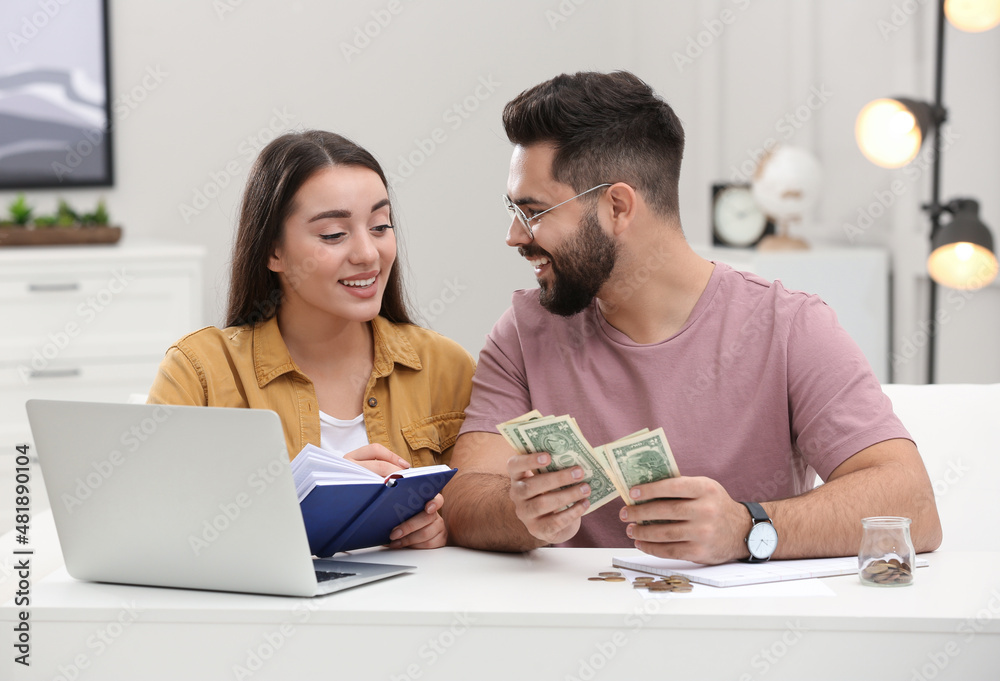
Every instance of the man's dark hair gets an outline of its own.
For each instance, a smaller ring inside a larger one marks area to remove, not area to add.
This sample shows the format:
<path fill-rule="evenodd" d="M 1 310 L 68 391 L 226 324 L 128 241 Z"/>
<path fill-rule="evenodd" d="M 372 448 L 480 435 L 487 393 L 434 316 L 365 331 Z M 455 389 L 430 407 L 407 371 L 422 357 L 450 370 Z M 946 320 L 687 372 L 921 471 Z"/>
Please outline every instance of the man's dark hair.
<path fill-rule="evenodd" d="M 552 144 L 556 150 L 551 170 L 553 178 L 580 192 L 602 183 L 625 182 L 640 192 L 653 211 L 665 217 L 678 216 L 678 185 L 684 142 L 683 127 L 671 107 L 644 82 L 630 72 L 618 71 L 611 73 L 583 72 L 561 75 L 524 91 L 505 106 L 502 122 L 509 140 L 516 145 Z"/>

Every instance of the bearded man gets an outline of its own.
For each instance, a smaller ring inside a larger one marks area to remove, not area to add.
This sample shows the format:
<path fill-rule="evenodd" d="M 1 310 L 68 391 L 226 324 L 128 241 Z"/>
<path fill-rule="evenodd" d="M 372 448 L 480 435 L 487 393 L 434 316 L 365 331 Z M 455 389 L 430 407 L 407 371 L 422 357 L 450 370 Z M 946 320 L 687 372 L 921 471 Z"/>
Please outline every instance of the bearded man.
<path fill-rule="evenodd" d="M 863 516 L 909 516 L 916 551 L 934 550 L 941 542 L 941 529 L 930 481 L 916 446 L 896 416 L 861 351 L 838 324 L 834 313 L 819 298 L 697 256 L 686 242 L 679 219 L 678 188 L 685 133 L 672 108 L 638 77 L 626 72 L 565 74 L 526 90 L 506 105 L 502 119 L 513 150 L 504 202 L 511 218 L 506 240 L 533 268 L 540 288 L 514 292 L 511 306 L 491 330 L 479 359 L 471 400 L 451 463 L 460 470 L 446 488 L 443 512 L 452 543 L 487 550 L 523 551 L 542 546 L 635 547 L 653 555 L 712 564 L 740 559 L 799 558 L 857 554 Z M 550 461 L 550 453 L 517 455 L 495 426 L 534 409 L 546 415 L 571 414 L 590 443 L 603 444 L 644 428 L 663 427 L 682 476 L 634 486 L 628 492 L 639 504 L 608 503 L 587 516 L 589 488 L 579 466 L 539 473 Z M 759 555 L 746 542 L 752 526 L 770 521 L 779 539 Z M 817 473 L 826 484 L 813 488 Z"/>

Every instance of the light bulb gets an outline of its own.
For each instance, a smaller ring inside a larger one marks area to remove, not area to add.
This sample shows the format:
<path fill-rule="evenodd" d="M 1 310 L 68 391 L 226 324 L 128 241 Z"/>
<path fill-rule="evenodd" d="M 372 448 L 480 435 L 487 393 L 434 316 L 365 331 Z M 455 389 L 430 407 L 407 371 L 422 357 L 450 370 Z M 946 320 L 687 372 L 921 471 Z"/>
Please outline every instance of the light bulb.
<path fill-rule="evenodd" d="M 903 136 L 910 132 L 916 126 L 916 120 L 912 113 L 907 110 L 897 112 L 890 118 L 889 123 L 890 129 L 893 134 Z"/>
<path fill-rule="evenodd" d="M 997 259 L 991 251 L 980 246 L 965 241 L 955 244 L 948 244 L 933 251 L 927 261 L 928 271 L 933 280 L 943 286 L 961 290 L 977 290 L 991 283 L 996 277 L 1000 268 Z"/>
<path fill-rule="evenodd" d="M 996 26 L 1000 21 L 1000 0 L 946 0 L 944 10 L 948 19 L 956 28 L 968 32 L 983 32 Z"/>
<path fill-rule="evenodd" d="M 858 116 L 855 131 L 857 142 L 863 154 L 876 165 L 889 168 L 898 168 L 912 160 L 919 151 L 922 141 L 922 135 L 913 113 L 902 103 L 894 99 L 885 98 L 872 101 L 864 107 Z"/>

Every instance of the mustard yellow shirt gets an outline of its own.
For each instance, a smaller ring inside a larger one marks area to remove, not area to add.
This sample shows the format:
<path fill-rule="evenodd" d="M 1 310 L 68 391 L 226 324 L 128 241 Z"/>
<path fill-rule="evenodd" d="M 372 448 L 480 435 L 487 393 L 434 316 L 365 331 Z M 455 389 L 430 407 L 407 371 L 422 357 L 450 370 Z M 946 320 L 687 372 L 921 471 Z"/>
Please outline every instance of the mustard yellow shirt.
<path fill-rule="evenodd" d="M 320 424 L 318 402 L 312 381 L 295 365 L 281 336 L 276 317 L 255 326 L 207 327 L 182 338 L 167 350 L 147 399 L 148 403 L 269 409 L 279 414 L 291 459 L 308 443 L 320 446 Z M 379 316 L 371 322 L 374 345 L 374 361 L 363 401 L 364 421 L 370 443 L 380 443 L 415 466 L 448 463 L 469 401 L 475 361 L 459 344 L 433 331 L 408 324 L 395 324 Z"/>

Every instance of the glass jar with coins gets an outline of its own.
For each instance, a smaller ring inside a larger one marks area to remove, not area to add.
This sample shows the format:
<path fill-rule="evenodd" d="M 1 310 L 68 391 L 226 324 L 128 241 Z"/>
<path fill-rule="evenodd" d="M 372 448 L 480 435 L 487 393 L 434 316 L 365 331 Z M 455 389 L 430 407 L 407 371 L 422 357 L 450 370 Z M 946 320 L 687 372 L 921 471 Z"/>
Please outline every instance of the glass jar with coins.
<path fill-rule="evenodd" d="M 912 584 L 915 565 L 915 552 L 911 541 L 909 527 L 911 523 L 910 518 L 890 516 L 862 518 L 863 534 L 858 559 L 860 580 L 864 585 L 879 586 L 906 586 Z"/>

